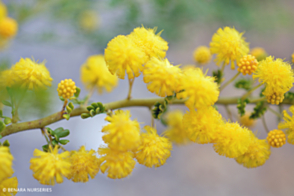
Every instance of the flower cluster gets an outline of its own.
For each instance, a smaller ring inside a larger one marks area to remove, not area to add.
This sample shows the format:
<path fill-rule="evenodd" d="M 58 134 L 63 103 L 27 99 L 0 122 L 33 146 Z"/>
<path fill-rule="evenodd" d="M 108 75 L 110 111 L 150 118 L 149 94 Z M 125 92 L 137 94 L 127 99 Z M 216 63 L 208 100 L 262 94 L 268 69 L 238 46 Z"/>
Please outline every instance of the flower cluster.
<path fill-rule="evenodd" d="M 199 47 L 195 49 L 193 54 L 195 62 L 201 65 L 204 65 L 210 62 L 211 58 L 211 53 L 209 48 L 205 46 L 199 46 Z"/>

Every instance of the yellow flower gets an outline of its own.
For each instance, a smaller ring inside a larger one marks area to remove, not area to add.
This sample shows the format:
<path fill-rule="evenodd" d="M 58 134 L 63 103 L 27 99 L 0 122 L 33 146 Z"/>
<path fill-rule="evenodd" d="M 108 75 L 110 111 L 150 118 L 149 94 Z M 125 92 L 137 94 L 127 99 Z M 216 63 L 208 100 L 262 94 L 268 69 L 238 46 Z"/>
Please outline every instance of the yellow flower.
<path fill-rule="evenodd" d="M 157 57 L 164 58 L 168 49 L 168 43 L 164 39 L 160 37 L 160 35 L 162 31 L 157 34 L 155 34 L 155 33 L 157 29 L 156 28 L 150 29 L 146 29 L 143 27 L 138 27 L 133 30 L 133 32 L 127 36 L 135 42 L 138 47 L 142 48 L 143 50 L 149 58 L 153 57 Z"/>
<path fill-rule="evenodd" d="M 0 146 L 0 178 L 0 182 L 7 178 L 11 177 L 14 172 L 12 168 L 12 165 L 13 157 L 10 152 L 8 147 L 2 146 Z"/>
<path fill-rule="evenodd" d="M 124 79 L 125 75 L 125 71 L 128 75 L 129 80 L 130 79 L 134 79 L 134 78 L 139 76 L 141 71 L 143 70 L 143 65 L 148 59 L 148 57 L 142 49 L 138 46 L 128 37 L 121 35 L 119 35 L 113 39 L 109 42 L 106 49 L 105 50 L 105 60 L 109 70 L 112 74 L 116 74 L 120 79 Z"/>
<path fill-rule="evenodd" d="M 294 117 L 292 114 L 292 117 L 288 114 L 286 110 L 283 111 L 284 119 L 283 117 L 284 121 L 284 122 L 279 123 L 278 128 L 279 129 L 286 129 L 287 139 L 288 143 L 293 144 L 294 144 Z M 294 114 L 294 106 L 291 106 L 289 109 L 291 113 Z"/>
<path fill-rule="evenodd" d="M 47 86 L 51 86 L 52 79 L 49 72 L 45 66 L 45 62 L 39 63 L 38 63 L 28 58 L 23 59 L 22 57 L 19 62 L 18 62 L 11 68 L 13 73 L 14 76 L 15 74 L 16 80 L 17 82 L 30 89 L 32 89 L 43 88 Z"/>
<path fill-rule="evenodd" d="M 111 123 L 103 127 L 102 132 L 106 134 L 101 138 L 103 139 L 105 143 L 107 143 L 110 148 L 121 151 L 133 150 L 137 148 L 140 144 L 140 127 L 139 123 L 135 120 L 133 122 L 130 118 L 131 116 L 130 111 L 128 111 L 116 110 L 113 115 L 109 116 L 108 116 L 104 119 L 109 122 Z"/>
<path fill-rule="evenodd" d="M 14 85 L 15 83 L 16 85 L 16 82 L 14 78 L 16 76 L 13 76 L 13 71 L 12 69 L 8 69 L 8 70 L 1 71 L 0 74 L 0 87 L 10 87 Z"/>
<path fill-rule="evenodd" d="M 165 164 L 166 161 L 170 156 L 172 148 L 172 144 L 167 138 L 159 136 L 156 131 L 157 130 L 149 126 L 145 126 L 144 129 L 148 132 L 144 133 L 141 133 L 141 139 L 142 143 L 141 144 L 137 150 L 135 156 L 138 162 L 139 163 L 146 166 L 147 167 L 159 167 Z"/>
<path fill-rule="evenodd" d="M 216 140 L 216 135 L 220 130 L 223 124 L 223 122 L 221 114 L 219 114 L 217 110 L 211 106 L 206 108 L 200 109 L 196 111 L 192 110 L 186 113 L 183 118 L 183 124 L 184 128 L 186 131 L 190 140 L 192 141 L 200 144 L 211 143 Z"/>
<path fill-rule="evenodd" d="M 102 94 L 104 88 L 107 92 L 112 92 L 113 88 L 117 86 L 118 79 L 116 75 L 112 75 L 109 71 L 106 65 L 105 60 L 103 55 L 93 55 L 95 56 L 90 56 L 81 68 L 81 80 L 85 86 L 89 89 L 91 89 L 94 87 L 96 87 L 99 93 Z"/>
<path fill-rule="evenodd" d="M 259 82 L 263 84 L 266 84 L 266 89 L 264 93 L 265 96 L 270 96 L 274 93 L 280 94 L 284 94 L 292 88 L 294 80 L 294 75 L 290 64 L 286 62 L 283 62 L 283 60 L 278 58 L 274 61 L 274 57 L 270 56 L 264 60 L 260 62 L 258 66 L 256 71 L 253 75 L 253 79 L 254 79 L 258 78 Z"/>
<path fill-rule="evenodd" d="M 242 57 L 247 54 L 248 54 L 249 50 L 248 44 L 242 36 L 243 34 L 234 29 L 236 28 L 224 27 L 224 29 L 219 28 L 215 34 L 213 35 L 212 40 L 210 44 L 210 50 L 212 54 L 216 54 L 216 58 L 215 60 L 217 65 L 219 65 L 223 62 L 226 65 L 230 63 L 231 60 L 231 69 L 235 69 L 234 62 L 235 61 L 237 61 Z"/>
<path fill-rule="evenodd" d="M 85 11 L 83 11 L 79 17 L 79 24 L 80 26 L 83 30 L 91 32 L 95 30 L 99 27 L 99 19 L 95 11 L 87 10 Z"/>
<path fill-rule="evenodd" d="M 238 71 L 242 73 L 244 75 L 249 74 L 247 75 L 251 75 L 254 71 L 255 72 L 257 68 L 258 62 L 254 56 L 250 55 L 247 55 L 243 56 L 237 64 L 238 66 Z"/>
<path fill-rule="evenodd" d="M 15 36 L 17 32 L 18 28 L 18 24 L 17 23 L 14 19 L 7 17 L 1 20 L 0 21 L 0 35 L 4 38 L 10 38 Z"/>
<path fill-rule="evenodd" d="M 0 2 L 0 20 L 4 19 L 5 17 L 6 19 L 7 13 L 7 9 L 4 3 L 3 4 L 1 0 Z"/>
<path fill-rule="evenodd" d="M 214 78 L 209 76 L 205 76 L 200 68 L 190 68 L 184 70 L 184 74 L 181 79 L 178 92 L 179 91 L 181 90 L 181 92 L 177 93 L 177 98 L 181 99 L 181 98 L 185 99 L 188 98 L 186 102 L 185 103 L 187 107 L 191 110 L 195 108 L 198 108 L 196 109 L 207 107 L 212 105 L 218 100 L 219 92 L 218 85 L 214 82 Z"/>
<path fill-rule="evenodd" d="M 93 149 L 89 151 L 85 150 L 85 146 L 81 146 L 81 148 L 77 151 L 72 151 L 72 153 L 70 157 L 70 161 L 72 165 L 71 168 L 71 172 L 69 176 L 68 175 L 68 179 L 72 179 L 73 182 L 86 182 L 89 180 L 89 176 L 93 179 L 98 172 L 99 170 L 99 164 L 100 166 L 99 159 L 93 154 L 96 153 Z"/>
<path fill-rule="evenodd" d="M 154 57 L 149 61 L 148 61 L 144 67 L 143 73 L 144 77 L 144 82 L 147 83 L 147 88 L 150 92 L 155 93 L 159 96 L 161 97 L 170 96 L 174 94 L 174 93 L 177 89 L 180 81 L 179 82 L 181 75 L 181 70 L 178 66 L 174 66 L 170 64 L 170 62 L 166 59 L 159 60 L 159 59 Z"/>
<path fill-rule="evenodd" d="M 250 113 L 248 112 L 246 112 L 244 116 L 243 114 L 243 116 L 239 118 L 239 121 L 241 125 L 249 128 L 254 126 L 256 124 L 256 120 L 248 118 L 250 117 Z"/>
<path fill-rule="evenodd" d="M 251 131 L 246 128 L 242 128 L 238 123 L 233 123 L 227 122 L 221 129 L 219 132 L 216 136 L 216 142 L 214 145 L 214 149 L 219 155 L 223 155 L 230 158 L 235 158 L 240 156 L 246 152 L 253 141 L 251 136 L 250 138 Z"/>
<path fill-rule="evenodd" d="M 195 62 L 199 63 L 201 65 L 208 64 L 211 59 L 211 53 L 209 48 L 205 46 L 200 46 L 195 49 L 193 54 Z"/>
<path fill-rule="evenodd" d="M 17 177 L 11 177 L 13 178 L 9 178 L 4 180 L 0 182 L 0 196 L 12 196 L 16 195 L 18 186 L 18 181 Z M 8 190 L 9 188 L 9 192 Z"/>
<path fill-rule="evenodd" d="M 58 85 L 57 91 L 59 96 L 63 97 L 64 99 L 68 99 L 73 96 L 76 91 L 76 86 L 74 81 L 71 80 L 73 79 L 64 79 L 66 80 L 61 80 L 61 81 Z"/>
<path fill-rule="evenodd" d="M 291 56 L 291 61 L 294 65 L 294 52 Z"/>
<path fill-rule="evenodd" d="M 273 129 L 275 130 L 271 130 L 268 134 L 267 138 L 266 138 L 268 142 L 270 145 L 270 146 L 278 148 L 283 146 L 286 142 L 286 137 L 285 133 L 281 130 Z"/>
<path fill-rule="evenodd" d="M 70 152 L 67 151 L 62 153 L 58 154 L 58 148 L 57 144 L 53 150 L 51 146 L 49 146 L 49 152 L 44 152 L 37 149 L 34 150 L 34 155 L 35 157 L 30 160 L 31 166 L 30 164 L 30 168 L 34 173 L 33 175 L 35 179 L 37 179 L 41 184 L 48 185 L 54 185 L 56 180 L 57 183 L 62 183 L 63 181 L 63 176 L 67 177 L 70 173 L 71 164 L 69 161 Z"/>
<path fill-rule="evenodd" d="M 163 135 L 165 136 L 171 141 L 179 145 L 187 144 L 189 141 L 186 130 L 184 127 L 182 122 L 183 118 L 183 112 L 179 110 L 173 110 L 175 111 L 168 112 L 165 117 L 167 122 L 168 127 L 166 131 L 164 131 Z"/>
<path fill-rule="evenodd" d="M 268 94 L 268 91 L 272 91 L 268 89 L 264 89 L 266 90 L 262 93 L 265 95 L 266 95 L 267 102 L 273 104 L 279 105 L 282 101 L 283 103 L 284 97 L 284 93 L 269 92 Z"/>
<path fill-rule="evenodd" d="M 235 159 L 238 163 L 248 168 L 254 168 L 263 165 L 268 159 L 271 153 L 270 148 L 270 146 L 266 140 L 261 140 L 255 137 L 255 136 L 252 132 L 251 136 L 253 141 L 248 148 L 248 149 L 244 154 L 240 156 Z"/>
<path fill-rule="evenodd" d="M 133 158 L 134 158 L 134 153 L 130 151 L 123 152 L 119 151 L 106 147 L 100 147 L 98 150 L 98 154 L 102 156 L 99 159 L 100 164 L 101 162 L 100 169 L 102 173 L 106 172 L 108 177 L 113 179 L 117 179 L 124 178 L 131 174 L 135 166 L 136 162 Z"/>
<path fill-rule="evenodd" d="M 257 60 L 258 61 L 264 60 L 268 55 L 264 49 L 260 47 L 256 47 L 252 49 L 251 48 L 250 54 L 254 56 L 255 56 L 255 57 Z"/>

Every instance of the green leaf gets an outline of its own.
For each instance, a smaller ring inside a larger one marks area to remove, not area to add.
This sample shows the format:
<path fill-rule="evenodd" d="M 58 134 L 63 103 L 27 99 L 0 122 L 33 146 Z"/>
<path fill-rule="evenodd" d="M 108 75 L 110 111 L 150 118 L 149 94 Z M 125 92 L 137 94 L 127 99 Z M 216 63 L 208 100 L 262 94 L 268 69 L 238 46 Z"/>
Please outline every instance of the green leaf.
<path fill-rule="evenodd" d="M 42 148 L 44 152 L 48 152 L 49 148 L 49 145 L 47 144 L 45 145 L 43 145 Z"/>
<path fill-rule="evenodd" d="M 11 123 L 11 118 L 7 117 L 4 118 L 4 123 L 7 125 Z"/>
<path fill-rule="evenodd" d="M 90 114 L 88 113 L 82 113 L 81 116 L 82 119 L 85 119 L 90 117 Z"/>
<path fill-rule="evenodd" d="M 52 145 L 54 146 L 58 145 L 58 143 L 54 138 L 52 141 Z"/>
<path fill-rule="evenodd" d="M 3 118 L 3 113 L 1 109 L 0 112 L 0 117 Z"/>
<path fill-rule="evenodd" d="M 2 103 L 7 106 L 10 107 L 12 107 L 12 104 L 10 102 L 3 100 Z"/>
<path fill-rule="evenodd" d="M 63 117 L 64 118 L 67 120 L 71 119 L 70 118 L 70 114 L 64 114 Z"/>
<path fill-rule="evenodd" d="M 78 98 L 81 90 L 80 88 L 76 87 L 76 93 L 74 93 L 74 95 L 77 99 Z"/>
<path fill-rule="evenodd" d="M 67 129 L 63 129 L 61 126 L 60 128 L 58 128 L 53 131 L 54 133 L 54 135 L 56 135 L 60 138 L 68 136 L 70 133 L 71 132 Z"/>
<path fill-rule="evenodd" d="M 59 96 L 59 98 L 61 101 L 65 101 L 65 99 L 61 96 Z"/>
<path fill-rule="evenodd" d="M 0 121 L 0 134 L 6 127 L 6 126 L 4 122 L 2 121 Z"/>
<path fill-rule="evenodd" d="M 60 140 L 59 143 L 63 145 L 65 145 L 70 141 L 68 140 Z"/>
<path fill-rule="evenodd" d="M 71 113 L 72 110 L 67 104 L 66 109 L 66 110 L 68 114 Z"/>
<path fill-rule="evenodd" d="M 9 141 L 7 140 L 6 139 L 3 143 L 3 146 L 9 147 L 10 145 Z"/>
<path fill-rule="evenodd" d="M 74 108 L 74 106 L 72 102 L 71 102 L 67 105 L 73 110 Z"/>
<path fill-rule="evenodd" d="M 238 102 L 237 106 L 238 112 L 239 113 L 241 117 L 245 114 L 245 108 L 247 104 L 248 102 L 249 104 L 249 100 L 248 99 L 242 100 L 243 99 L 238 99 L 237 104 Z"/>

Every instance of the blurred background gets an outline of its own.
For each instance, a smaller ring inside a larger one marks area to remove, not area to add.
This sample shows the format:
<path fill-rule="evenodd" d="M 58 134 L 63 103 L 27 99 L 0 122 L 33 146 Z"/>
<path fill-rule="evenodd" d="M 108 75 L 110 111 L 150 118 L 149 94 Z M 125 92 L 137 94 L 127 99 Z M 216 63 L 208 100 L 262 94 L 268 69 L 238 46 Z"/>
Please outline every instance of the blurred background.
<path fill-rule="evenodd" d="M 47 104 L 43 105 L 36 99 L 31 98 L 27 101 L 33 104 L 21 108 L 21 121 L 38 119 L 58 111 L 62 108 L 62 103 L 58 98 L 56 90 L 59 81 L 66 78 L 72 78 L 81 89 L 81 97 L 88 94 L 80 80 L 80 67 L 90 55 L 103 54 L 107 43 L 114 37 L 120 34 L 128 34 L 136 27 L 143 25 L 150 28 L 157 27 L 158 31 L 165 30 L 160 34 L 170 45 L 166 56 L 174 65 L 181 64 L 194 64 L 193 55 L 194 49 L 201 45 L 209 46 L 211 38 L 218 28 L 226 26 L 235 27 L 239 32 L 243 32 L 251 47 L 263 47 L 270 55 L 290 61 L 290 57 L 294 50 L 293 24 L 294 14 L 294 1 L 289 0 L 170 0 L 51 0 L 4 0 L 9 12 L 9 16 L 17 20 L 19 27 L 18 35 L 0 52 L 0 62 L 9 67 L 19 61 L 21 57 L 32 57 L 40 61 L 46 60 L 46 65 L 54 81 L 52 87 L 44 95 Z M 257 195 L 262 196 L 281 195 L 290 196 L 294 195 L 293 183 L 294 179 L 294 147 L 288 143 L 281 148 L 273 149 L 269 160 L 260 168 L 248 169 L 236 163 L 234 159 L 225 158 L 215 153 L 211 145 L 192 144 L 185 146 L 175 146 L 170 157 L 165 165 L 156 169 L 151 169 L 137 164 L 133 172 L 129 177 L 119 180 L 113 180 L 100 173 L 95 178 L 86 183 L 76 183 L 66 180 L 62 183 L 54 186 L 51 193 L 17 193 L 21 195 L 125 195 L 131 196 L 144 195 L 216 195 L 220 196 L 237 195 Z M 31 130 L 7 136 L 1 140 L 9 139 L 11 146 L 11 151 L 14 157 L 14 169 L 19 181 L 19 188 L 32 188 L 49 187 L 41 185 L 33 178 L 29 162 L 35 148 L 40 149 L 46 142 L 40 130 Z M 66 145 L 66 150 L 76 150 L 82 145 L 86 145 L 86 149 L 96 149 L 103 144 L 101 130 L 106 123 L 104 119 L 106 115 L 99 115 L 94 118 L 83 120 L 78 117 L 56 123 L 48 126 L 53 129 L 61 126 L 71 130 L 70 143 Z M 95 92 L 90 101 L 105 103 L 125 98 L 128 90 L 128 80 L 121 80 L 118 86 L 112 93 L 99 95 Z M 148 91 L 141 76 L 134 81 L 133 98 L 157 97 Z M 132 118 L 142 122 L 141 126 L 148 125 L 151 121 L 149 111 L 145 108 L 129 108 L 132 114 Z M 225 97 L 242 95 L 244 91 L 236 89 L 231 85 L 222 92 L 220 96 Z M 272 113 L 266 112 L 266 121 L 269 128 L 274 130 L 277 126 L 277 119 Z M 267 136 L 260 119 L 253 129 L 262 140 Z M 218 68 L 213 61 L 202 69 L 209 69 L 208 75 Z M 230 70 L 228 66 L 225 73 L 225 78 L 230 78 L 237 72 Z M 237 113 L 236 106 L 232 104 L 233 120 L 237 120 Z M 156 121 L 159 133 L 163 132 L 165 127 Z M 185 106 L 173 106 L 169 109 L 187 110 Z M 227 118 L 227 114 L 221 105 L 218 110 Z M 252 111 L 252 106 L 247 106 L 248 111 Z M 4 113 L 9 114 L 9 110 L 4 108 Z"/>

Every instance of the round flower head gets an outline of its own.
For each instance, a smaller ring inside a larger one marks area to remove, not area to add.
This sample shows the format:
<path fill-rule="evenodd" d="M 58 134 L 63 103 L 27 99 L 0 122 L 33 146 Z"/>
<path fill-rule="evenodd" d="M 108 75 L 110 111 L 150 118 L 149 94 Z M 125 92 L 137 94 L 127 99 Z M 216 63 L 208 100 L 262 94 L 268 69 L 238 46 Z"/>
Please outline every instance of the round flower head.
<path fill-rule="evenodd" d="M 178 66 L 174 66 L 170 64 L 170 62 L 166 59 L 161 60 L 153 57 L 150 61 L 148 61 L 144 67 L 143 73 L 144 77 L 144 82 L 147 83 L 147 88 L 150 92 L 155 93 L 159 96 L 161 97 L 170 96 L 174 94 L 178 87 L 180 78 L 181 76 L 181 70 Z"/>
<path fill-rule="evenodd" d="M 121 35 L 119 35 L 113 39 L 109 42 L 106 49 L 105 50 L 105 60 L 109 70 L 112 74 L 116 74 L 120 79 L 124 79 L 125 75 L 125 71 L 128 75 L 129 80 L 130 79 L 134 79 L 134 78 L 139 76 L 141 71 L 143 70 L 143 64 L 147 61 L 148 57 L 142 49 L 138 46 L 128 37 Z"/>
<path fill-rule="evenodd" d="M 270 146 L 278 148 L 283 146 L 286 142 L 286 136 L 284 132 L 280 130 L 274 129 L 275 130 L 271 130 L 268 134 L 267 138 L 266 138 L 268 142 L 270 145 Z"/>
<path fill-rule="evenodd" d="M 234 62 L 235 61 L 237 61 L 242 57 L 247 54 L 248 54 L 249 50 L 248 44 L 243 37 L 242 38 L 243 33 L 239 33 L 235 28 L 225 27 L 224 28 L 224 29 L 219 28 L 215 34 L 213 35 L 212 40 L 210 44 L 210 50 L 212 54 L 216 54 L 216 58 L 215 60 L 217 65 L 219 65 L 223 62 L 226 65 L 230 63 L 231 60 L 231 69 L 235 69 Z"/>
<path fill-rule="evenodd" d="M 17 23 L 14 19 L 7 17 L 5 18 L 0 20 L 0 36 L 2 36 L 4 38 L 10 38 L 15 36 L 17 32 L 18 28 L 18 24 Z"/>
<path fill-rule="evenodd" d="M 107 173 L 107 177 L 114 179 L 119 179 L 124 178 L 131 174 L 135 166 L 136 162 L 134 159 L 134 153 L 130 151 L 123 152 L 119 151 L 106 147 L 100 147 L 98 150 L 98 154 L 102 156 L 99 159 L 100 164 L 101 162 L 100 169 L 102 173 Z"/>
<path fill-rule="evenodd" d="M 237 64 L 238 66 L 238 71 L 242 73 L 244 75 L 249 74 L 247 75 L 251 75 L 257 68 L 258 62 L 254 56 L 250 55 L 247 55 L 243 56 Z"/>
<path fill-rule="evenodd" d="M 28 58 L 23 59 L 21 57 L 20 61 L 15 64 L 11 69 L 16 78 L 16 81 L 23 86 L 32 89 L 44 88 L 51 85 L 52 80 L 53 80 L 50 76 L 50 74 L 46 67 L 44 62 L 40 63 L 35 62 L 35 61 Z"/>
<path fill-rule="evenodd" d="M 61 81 L 58 85 L 57 91 L 59 96 L 63 97 L 64 99 L 68 99 L 73 96 L 76 91 L 76 86 L 74 81 L 71 80 L 73 79 L 64 79 L 66 80 L 61 80 Z"/>
<path fill-rule="evenodd" d="M 163 135 L 167 137 L 170 141 L 176 143 L 174 144 L 180 145 L 187 144 L 189 141 L 186 130 L 183 125 L 182 121 L 183 119 L 183 115 L 182 111 L 178 110 L 176 110 L 167 113 L 165 118 L 167 123 L 168 127 L 166 131 L 164 131 Z"/>
<path fill-rule="evenodd" d="M 221 127 L 223 124 L 223 122 L 221 114 L 219 114 L 217 110 L 211 106 L 206 108 L 200 109 L 196 111 L 192 110 L 186 113 L 183 118 L 183 122 L 184 128 L 188 134 L 188 138 L 192 141 L 200 144 L 211 143 L 216 140 L 215 139 L 216 135 L 219 131 Z"/>
<path fill-rule="evenodd" d="M 211 59 L 211 53 L 209 48 L 205 46 L 200 46 L 195 49 L 193 54 L 195 62 L 201 65 L 203 65 L 209 63 Z"/>
<path fill-rule="evenodd" d="M 3 4 L 1 0 L 0 2 L 0 20 L 1 20 L 7 17 L 7 9 L 4 3 Z"/>
<path fill-rule="evenodd" d="M 7 178 L 11 177 L 14 172 L 12 168 L 12 165 L 13 157 L 10 152 L 8 147 L 2 146 L 0 146 L 0 178 L 0 182 Z"/>
<path fill-rule="evenodd" d="M 270 146 L 266 140 L 261 140 L 255 137 L 256 136 L 252 133 L 251 135 L 253 142 L 252 141 L 248 148 L 248 149 L 244 154 L 240 156 L 235 159 L 238 163 L 248 168 L 254 168 L 263 165 L 268 159 L 271 153 L 270 148 Z"/>
<path fill-rule="evenodd" d="M 8 178 L 2 181 L 0 181 L 0 196 L 9 196 L 16 195 L 17 193 L 18 185 L 18 181 L 17 177 L 11 177 L 13 178 Z M 9 188 L 9 192 L 8 190 Z"/>
<path fill-rule="evenodd" d="M 186 106 L 191 110 L 195 108 L 197 109 L 207 107 L 212 105 L 218 100 L 219 92 L 218 85 L 214 82 L 214 78 L 209 76 L 205 76 L 200 68 L 190 68 L 184 70 L 184 74 L 181 79 L 178 91 L 180 91 L 180 92 L 176 94 L 178 99 L 184 98 L 184 99 L 188 98 L 186 102 L 185 103 Z"/>
<path fill-rule="evenodd" d="M 44 152 L 37 149 L 34 150 L 34 155 L 35 157 L 30 160 L 31 166 L 30 164 L 30 168 L 34 173 L 33 175 L 35 179 L 37 179 L 41 184 L 48 185 L 54 185 L 56 180 L 57 183 L 62 183 L 63 181 L 63 176 L 67 177 L 70 173 L 71 164 L 69 161 L 70 152 L 67 151 L 62 153 L 58 154 L 58 146 L 56 145 L 53 150 L 51 146 L 49 146 L 49 152 Z"/>
<path fill-rule="evenodd" d="M 164 58 L 166 56 L 166 52 L 168 49 L 168 43 L 164 39 L 160 37 L 160 35 L 162 31 L 157 34 L 155 34 L 155 33 L 157 29 L 156 28 L 150 29 L 146 29 L 142 26 L 143 27 L 138 27 L 133 30 L 133 31 L 128 37 L 133 40 L 135 44 L 139 47 L 143 49 L 143 50 L 149 58 L 154 57 Z"/>
<path fill-rule="evenodd" d="M 144 129 L 148 132 L 144 133 L 141 133 L 141 145 L 139 146 L 135 155 L 138 162 L 139 163 L 146 166 L 147 167 L 159 167 L 165 164 L 166 161 L 170 156 L 172 148 L 172 144 L 167 138 L 159 136 L 156 131 L 157 130 L 149 126 L 145 126 Z"/>
<path fill-rule="evenodd" d="M 85 146 L 83 146 L 78 150 L 80 151 L 72 151 L 72 153 L 70 157 L 70 161 L 72 165 L 71 168 L 71 172 L 69 176 L 67 176 L 68 179 L 72 179 L 73 182 L 86 182 L 89 180 L 89 176 L 93 179 L 98 172 L 99 170 L 99 166 L 100 164 L 98 158 L 93 154 L 97 153 L 93 150 L 89 151 L 85 150 Z"/>
<path fill-rule="evenodd" d="M 250 117 L 250 113 L 248 112 L 246 112 L 243 116 L 239 118 L 239 121 L 241 125 L 249 128 L 254 126 L 256 124 L 256 120 L 248 118 Z"/>
<path fill-rule="evenodd" d="M 266 84 L 266 89 L 264 93 L 265 96 L 270 96 L 274 93 L 277 93 L 278 95 L 283 94 L 290 90 L 292 88 L 294 80 L 294 75 L 290 64 L 286 62 L 283 62 L 283 60 L 278 58 L 279 59 L 274 60 L 274 57 L 270 56 L 264 60 L 260 62 L 258 66 L 256 71 L 253 75 L 253 79 L 259 78 L 258 79 L 258 81 L 263 84 Z"/>
<path fill-rule="evenodd" d="M 93 56 L 90 56 L 87 60 L 85 64 L 81 67 L 81 80 L 85 86 L 89 89 L 96 87 L 99 93 L 102 94 L 104 88 L 107 92 L 112 92 L 113 88 L 117 86 L 118 79 L 116 75 L 112 75 L 109 71 L 106 65 L 105 60 L 103 55 L 97 55 Z"/>
<path fill-rule="evenodd" d="M 250 52 L 250 54 L 254 56 L 257 60 L 258 61 L 264 60 L 268 55 L 264 49 L 260 47 L 257 47 L 253 48 Z"/>
<path fill-rule="evenodd" d="M 283 93 L 279 93 L 279 94 L 275 92 L 271 92 L 267 93 L 268 89 L 267 89 L 262 93 L 265 95 L 266 95 L 267 102 L 273 104 L 279 105 L 282 101 L 283 103 L 284 98 L 284 94 Z"/>
<path fill-rule="evenodd" d="M 95 30 L 99 27 L 99 24 L 100 22 L 96 12 L 95 11 L 87 10 L 81 13 L 79 17 L 79 25 L 84 31 L 91 32 Z"/>
<path fill-rule="evenodd" d="M 133 150 L 137 148 L 139 146 L 140 142 L 140 127 L 139 123 L 135 120 L 133 122 L 130 118 L 131 116 L 130 111 L 128 111 L 116 110 L 113 115 L 109 116 L 108 116 L 104 119 L 109 122 L 111 123 L 103 127 L 102 132 L 106 134 L 101 138 L 103 139 L 105 143 L 107 143 L 110 148 L 121 151 Z"/>
<path fill-rule="evenodd" d="M 251 131 L 246 128 L 242 128 L 238 123 L 233 123 L 227 122 L 222 127 L 216 136 L 216 142 L 214 145 L 214 149 L 219 155 L 223 155 L 230 158 L 235 158 L 240 156 L 246 152 L 253 141 L 252 142 Z"/>
<path fill-rule="evenodd" d="M 294 117 L 293 115 L 291 116 L 288 114 L 286 110 L 283 111 L 284 119 L 283 117 L 284 121 L 284 122 L 279 123 L 278 128 L 279 129 L 286 129 L 287 140 L 289 142 L 287 143 L 294 144 Z M 292 114 L 294 114 L 294 106 L 291 106 L 289 109 Z"/>

